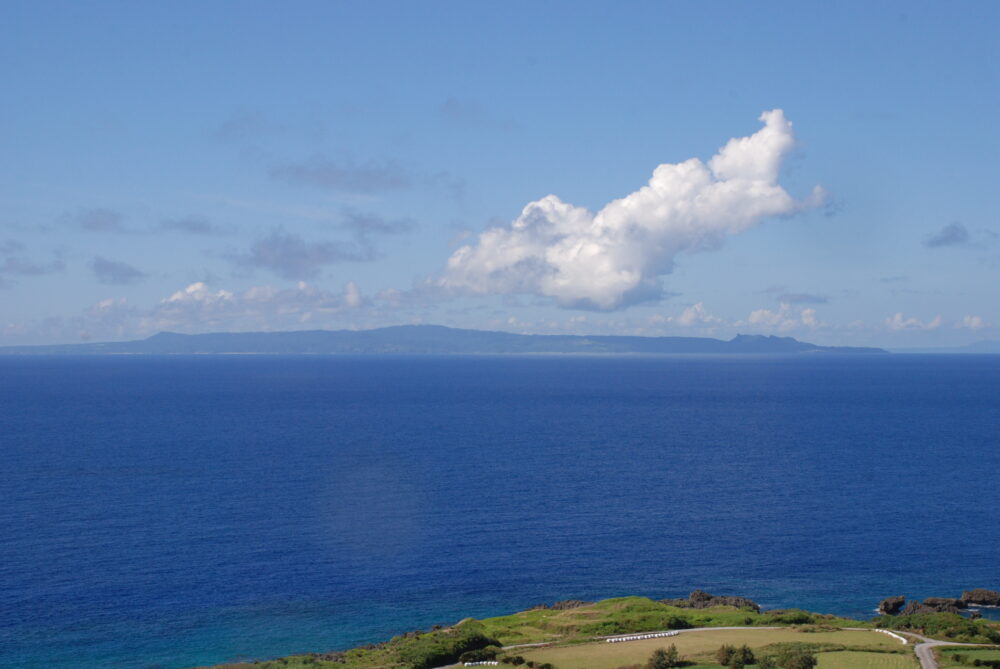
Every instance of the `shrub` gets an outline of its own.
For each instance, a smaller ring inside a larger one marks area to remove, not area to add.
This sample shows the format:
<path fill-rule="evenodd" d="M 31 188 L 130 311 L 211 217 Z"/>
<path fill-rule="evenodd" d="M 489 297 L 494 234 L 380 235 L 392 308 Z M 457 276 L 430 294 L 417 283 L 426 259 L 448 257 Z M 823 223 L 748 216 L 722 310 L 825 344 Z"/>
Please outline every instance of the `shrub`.
<path fill-rule="evenodd" d="M 815 616 L 806 611 L 798 610 L 777 610 L 766 613 L 763 623 L 769 625 L 773 624 L 777 625 L 781 624 L 796 625 L 807 624 L 815 622 Z"/>
<path fill-rule="evenodd" d="M 399 656 L 402 662 L 412 669 L 428 669 L 454 663 L 465 654 L 471 651 L 478 651 L 491 646 L 498 647 L 500 642 L 483 634 L 481 625 L 468 625 L 456 630 L 440 631 L 404 639 L 399 641 Z"/>
<path fill-rule="evenodd" d="M 680 665 L 679 654 L 675 644 L 672 644 L 666 649 L 661 648 L 654 651 L 646 665 L 646 669 L 671 669 Z"/>
<path fill-rule="evenodd" d="M 723 666 L 729 666 L 735 653 L 735 647 L 726 644 L 724 644 L 716 651 L 716 659 L 719 664 Z"/>
<path fill-rule="evenodd" d="M 734 651 L 728 665 L 733 669 L 742 669 L 747 665 L 755 664 L 756 660 L 752 651 L 747 645 L 744 645 Z"/>
<path fill-rule="evenodd" d="M 461 654 L 458 658 L 460 662 L 467 662 L 490 661 L 495 659 L 500 648 L 494 645 L 490 645 L 483 648 L 467 651 Z"/>
<path fill-rule="evenodd" d="M 776 660 L 777 665 L 783 669 L 813 669 L 817 663 L 816 657 L 811 653 L 798 649 L 790 649 L 781 653 Z"/>

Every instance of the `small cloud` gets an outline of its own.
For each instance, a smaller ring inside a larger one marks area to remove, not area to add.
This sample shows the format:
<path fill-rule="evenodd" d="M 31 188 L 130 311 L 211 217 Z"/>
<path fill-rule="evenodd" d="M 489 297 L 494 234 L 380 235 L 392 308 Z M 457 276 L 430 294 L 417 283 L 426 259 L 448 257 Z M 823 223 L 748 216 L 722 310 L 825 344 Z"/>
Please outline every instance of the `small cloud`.
<path fill-rule="evenodd" d="M 428 185 L 435 188 L 441 188 L 451 196 L 455 200 L 459 202 L 463 202 L 466 194 L 467 185 L 466 180 L 461 177 L 456 176 L 446 171 L 442 171 L 431 175 L 427 179 Z"/>
<path fill-rule="evenodd" d="M 828 218 L 832 218 L 842 213 L 845 207 L 845 202 L 842 198 L 828 197 L 822 205 L 822 211 L 824 216 Z"/>
<path fill-rule="evenodd" d="M 366 302 L 362 295 L 358 286 L 354 281 L 350 281 L 345 285 L 342 297 L 343 304 L 351 308 L 357 308 L 361 306 Z"/>
<path fill-rule="evenodd" d="M 886 327 L 893 331 L 922 330 L 934 330 L 940 327 L 943 322 L 940 315 L 927 322 L 923 322 L 915 318 L 905 318 L 902 312 L 898 312 L 891 317 L 886 318 L 884 322 Z"/>
<path fill-rule="evenodd" d="M 481 127 L 505 131 L 512 129 L 513 123 L 497 119 L 490 115 L 481 103 L 475 100 L 452 97 L 447 98 L 439 109 L 442 118 L 450 124 L 458 126 Z"/>
<path fill-rule="evenodd" d="M 415 223 L 409 218 L 386 219 L 376 214 L 360 212 L 348 209 L 343 212 L 339 227 L 350 231 L 359 238 L 367 238 L 374 235 L 393 235 L 409 232 L 415 228 Z"/>
<path fill-rule="evenodd" d="M 14 285 L 9 277 L 20 276 L 38 276 L 62 271 L 65 267 L 63 261 L 58 258 L 48 263 L 41 263 L 31 260 L 25 255 L 26 247 L 19 240 L 9 239 L 0 242 L 0 289 Z"/>
<path fill-rule="evenodd" d="M 747 318 L 746 325 L 759 330 L 768 331 L 786 332 L 802 328 L 815 329 L 826 325 L 817 319 L 816 310 L 812 308 L 797 308 L 788 303 L 781 303 L 777 311 L 765 308 L 752 311 Z M 738 325 L 745 325 L 741 321 Z"/>
<path fill-rule="evenodd" d="M 412 185 L 413 177 L 409 172 L 393 161 L 372 161 L 361 163 L 350 161 L 336 161 L 319 156 L 315 156 L 305 161 L 274 166 L 269 170 L 272 178 L 288 183 L 318 187 L 334 191 L 365 194 L 407 189 Z"/>
<path fill-rule="evenodd" d="M 923 243 L 925 247 L 934 248 L 966 245 L 970 243 L 971 236 L 967 228 L 961 222 L 953 222 L 946 225 L 939 231 L 927 237 Z"/>
<path fill-rule="evenodd" d="M 91 270 L 99 282 L 112 285 L 126 285 L 135 283 L 145 277 L 145 273 L 130 265 L 125 262 L 110 260 L 100 256 L 95 256 L 90 263 Z"/>
<path fill-rule="evenodd" d="M 124 218 L 121 213 L 110 209 L 101 208 L 83 210 L 77 213 L 74 219 L 77 225 L 84 230 L 92 232 L 109 233 L 123 233 L 127 231 L 123 224 Z"/>
<path fill-rule="evenodd" d="M 891 284 L 903 282 L 908 280 L 908 277 L 904 275 L 894 275 L 880 278 L 878 283 L 887 284 Z"/>
<path fill-rule="evenodd" d="M 22 251 L 25 249 L 23 243 L 13 239 L 7 239 L 9 240 L 0 241 L 0 256 L 12 255 Z"/>
<path fill-rule="evenodd" d="M 981 316 L 975 315 L 967 315 L 959 322 L 954 326 L 961 329 L 978 330 L 988 327 L 988 325 Z"/>
<path fill-rule="evenodd" d="M 723 320 L 709 313 L 701 302 L 699 302 L 684 309 L 680 315 L 675 318 L 667 319 L 671 322 L 674 322 L 684 327 L 705 326 L 717 325 Z"/>
<path fill-rule="evenodd" d="M 252 244 L 249 253 L 229 256 L 230 260 L 242 267 L 267 270 L 287 279 L 304 279 L 316 277 L 324 266 L 341 262 L 364 262 L 373 260 L 375 256 L 374 248 L 368 244 L 348 243 L 333 241 L 309 242 L 297 235 L 276 230 L 266 237 L 258 240 Z"/>
<path fill-rule="evenodd" d="M 804 293 L 783 293 L 776 298 L 779 303 L 793 304 L 826 304 L 830 302 L 829 296 Z"/>
<path fill-rule="evenodd" d="M 276 126 L 268 121 L 261 113 L 253 110 L 244 109 L 236 112 L 217 127 L 213 134 L 217 139 L 225 141 L 238 141 L 257 138 L 275 130 Z"/>
<path fill-rule="evenodd" d="M 179 218 L 162 220 L 157 229 L 166 232 L 177 232 L 200 235 L 215 235 L 228 233 L 228 231 L 214 224 L 206 218 L 192 216 Z"/>

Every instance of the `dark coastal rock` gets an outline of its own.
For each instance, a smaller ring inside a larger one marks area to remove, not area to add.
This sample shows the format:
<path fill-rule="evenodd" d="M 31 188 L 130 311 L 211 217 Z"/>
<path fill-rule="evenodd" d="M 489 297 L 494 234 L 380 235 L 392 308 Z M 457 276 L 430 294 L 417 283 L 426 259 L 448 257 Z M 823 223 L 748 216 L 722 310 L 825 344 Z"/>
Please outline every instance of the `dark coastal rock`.
<path fill-rule="evenodd" d="M 692 592 L 688 599 L 662 599 L 661 603 L 682 608 L 689 608 L 700 609 L 718 606 L 729 606 L 750 609 L 760 613 L 760 606 L 748 598 L 737 596 L 715 596 L 699 589 Z"/>
<path fill-rule="evenodd" d="M 900 613 L 900 615 L 907 616 L 936 612 L 933 608 L 925 606 L 918 601 L 910 601 Z"/>
<path fill-rule="evenodd" d="M 930 613 L 960 613 L 965 606 L 959 606 L 954 603 L 960 601 L 949 598 L 936 598 L 932 597 L 926 599 L 922 602 L 912 601 L 902 610 L 901 614 L 906 616 Z"/>
<path fill-rule="evenodd" d="M 1000 592 L 980 588 L 962 592 L 961 601 L 968 605 L 1000 606 Z"/>
<path fill-rule="evenodd" d="M 896 615 L 903 607 L 905 603 L 905 596 L 894 596 L 883 599 L 878 606 L 878 613 L 882 615 Z"/>
<path fill-rule="evenodd" d="M 962 609 L 966 608 L 966 603 L 960 599 L 952 598 L 934 597 L 924 598 L 923 605 L 941 609 Z"/>

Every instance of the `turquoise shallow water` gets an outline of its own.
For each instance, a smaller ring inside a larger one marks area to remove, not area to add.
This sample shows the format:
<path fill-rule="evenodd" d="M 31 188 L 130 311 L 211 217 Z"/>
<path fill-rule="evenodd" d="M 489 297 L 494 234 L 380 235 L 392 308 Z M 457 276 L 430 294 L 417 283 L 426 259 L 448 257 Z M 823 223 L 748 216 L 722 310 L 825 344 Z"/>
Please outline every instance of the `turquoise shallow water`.
<path fill-rule="evenodd" d="M 768 607 L 790 605 L 863 617 L 887 594 L 956 595 L 970 586 L 1000 589 L 1000 518 L 995 473 L 1000 462 L 1000 357 L 903 356 L 768 358 L 601 358 L 563 357 L 377 358 L 194 357 L 0 358 L 0 537 L 0 667 L 172 667 L 351 646 L 434 623 L 514 611 L 543 601 L 634 594 L 680 596 L 695 588 L 748 595 Z"/>

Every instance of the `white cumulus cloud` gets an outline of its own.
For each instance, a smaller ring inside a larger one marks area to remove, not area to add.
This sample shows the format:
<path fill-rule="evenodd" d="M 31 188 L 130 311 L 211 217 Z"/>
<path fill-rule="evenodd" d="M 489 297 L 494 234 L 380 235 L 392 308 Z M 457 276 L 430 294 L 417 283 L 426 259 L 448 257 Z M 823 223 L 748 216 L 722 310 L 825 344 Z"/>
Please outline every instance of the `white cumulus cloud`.
<path fill-rule="evenodd" d="M 684 309 L 680 315 L 675 318 L 671 317 L 669 320 L 678 324 L 684 327 L 715 325 L 722 323 L 722 319 L 715 316 L 708 312 L 703 303 L 699 302 Z"/>
<path fill-rule="evenodd" d="M 778 310 L 772 310 L 764 308 L 752 311 L 747 319 L 746 324 L 758 330 L 786 332 L 798 329 L 815 329 L 826 325 L 818 320 L 815 308 L 797 308 L 787 303 L 781 303 Z"/>
<path fill-rule="evenodd" d="M 527 205 L 517 219 L 507 226 L 493 227 L 480 234 L 476 243 L 460 247 L 449 259 L 445 273 L 434 281 L 438 288 L 463 294 L 533 294 L 552 297 L 563 307 L 612 310 L 661 295 L 660 276 L 671 273 L 677 254 L 718 248 L 729 235 L 737 234 L 768 217 L 789 214 L 820 203 L 825 195 L 819 186 L 805 201 L 795 201 L 777 181 L 782 160 L 795 144 L 791 123 L 779 108 L 760 115 L 765 126 L 751 136 L 731 139 L 707 164 L 696 157 L 680 163 L 658 165 L 647 185 L 594 213 L 550 195 Z"/>
<path fill-rule="evenodd" d="M 898 312 L 891 317 L 885 319 L 885 324 L 887 328 L 894 331 L 915 330 L 933 330 L 939 328 L 943 322 L 940 314 L 930 321 L 924 322 L 912 317 L 910 318 L 905 318 L 902 312 Z"/>
<path fill-rule="evenodd" d="M 962 320 L 956 324 L 956 328 L 963 328 L 973 330 L 977 330 L 982 329 L 988 325 L 981 316 L 975 315 L 966 315 Z"/>

